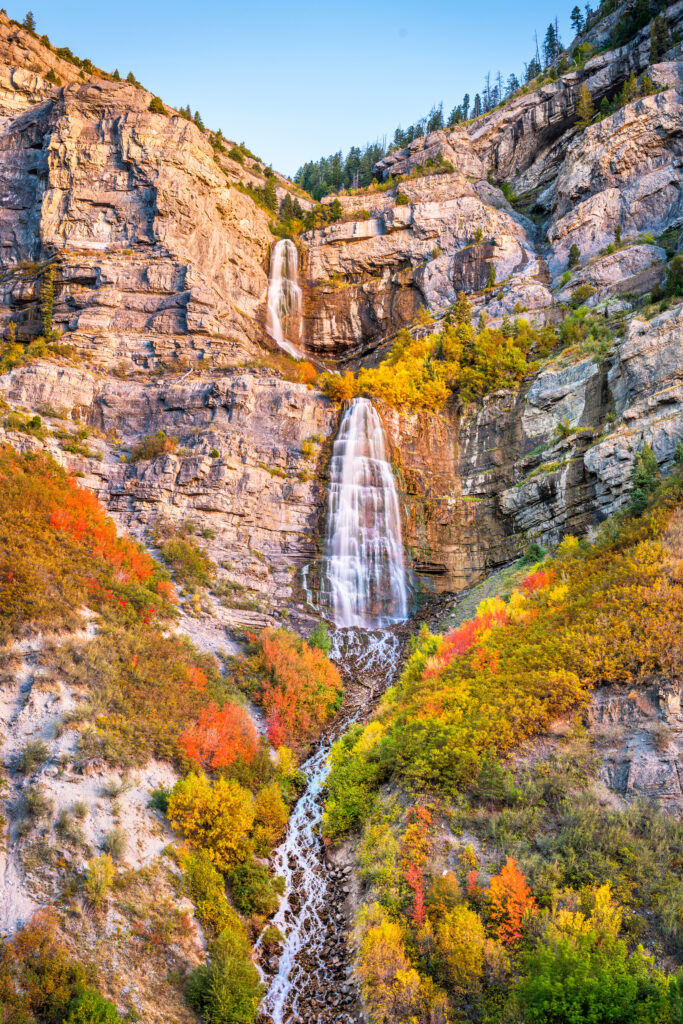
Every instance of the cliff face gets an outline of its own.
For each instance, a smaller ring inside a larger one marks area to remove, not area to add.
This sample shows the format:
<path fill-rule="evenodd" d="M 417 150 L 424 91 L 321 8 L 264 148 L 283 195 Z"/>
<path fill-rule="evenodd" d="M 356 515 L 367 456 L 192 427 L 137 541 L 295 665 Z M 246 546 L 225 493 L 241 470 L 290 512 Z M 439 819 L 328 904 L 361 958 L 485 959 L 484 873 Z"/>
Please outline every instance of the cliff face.
<path fill-rule="evenodd" d="M 0 319 L 26 341 L 38 332 L 40 272 L 50 259 L 55 275 L 54 325 L 74 355 L 68 360 L 39 360 L 4 375 L 0 385 L 10 405 L 41 412 L 54 434 L 43 441 L 61 461 L 85 477 L 125 526 L 148 539 L 155 522 L 192 520 L 213 535 L 205 545 L 228 584 L 247 590 L 245 596 L 214 610 L 224 624 L 261 622 L 301 601 L 300 570 L 319 550 L 326 500 L 326 461 L 339 414 L 316 390 L 286 380 L 260 365 L 272 346 L 264 332 L 271 217 L 247 192 L 265 180 L 255 159 L 234 160 L 193 124 L 168 109 L 166 116 L 149 112 L 150 94 L 137 86 L 83 73 L 0 15 L 0 175 L 4 184 L 0 216 Z M 624 502 L 635 451 L 646 439 L 667 470 L 681 429 L 680 307 L 647 321 L 631 318 L 628 297 L 650 289 L 666 276 L 666 248 L 637 232 L 679 230 L 681 213 L 681 64 L 669 59 L 648 70 L 660 92 L 633 101 L 582 133 L 573 126 L 579 87 L 586 82 L 596 101 L 616 94 L 627 76 L 647 69 L 646 32 L 624 48 L 598 54 L 580 68 L 466 126 L 428 136 L 379 163 L 378 175 L 413 172 L 431 158 L 434 172 L 402 180 L 400 187 L 341 197 L 342 221 L 304 235 L 299 244 L 304 292 L 304 341 L 310 353 L 340 363 L 376 360 L 422 305 L 438 317 L 463 289 L 492 322 L 520 312 L 538 322 L 554 321 L 579 286 L 589 286 L 588 305 L 601 308 L 621 339 L 605 357 L 565 353 L 517 392 L 490 395 L 480 407 L 450 408 L 442 414 L 402 414 L 382 408 L 404 496 L 406 540 L 413 568 L 427 588 L 457 590 L 525 548 L 531 539 L 555 541 L 566 531 L 582 532 Z M 148 462 L 121 461 L 141 437 L 160 430 L 178 439 L 176 449 Z M 89 456 L 58 440 L 65 420 L 101 431 Z M 567 282 L 563 276 L 571 244 L 578 244 L 582 260 Z M 511 204 L 495 182 L 507 177 L 521 201 Z M 683 16 L 683 4 L 672 4 L 667 12 L 672 30 Z M 17 445 L 40 443 L 14 431 L 7 435 Z M 605 253 L 619 225 L 625 243 Z M 492 265 L 497 285 L 485 288 Z M 276 177 L 278 194 L 291 185 Z M 45 80 L 50 68 L 63 84 Z"/>

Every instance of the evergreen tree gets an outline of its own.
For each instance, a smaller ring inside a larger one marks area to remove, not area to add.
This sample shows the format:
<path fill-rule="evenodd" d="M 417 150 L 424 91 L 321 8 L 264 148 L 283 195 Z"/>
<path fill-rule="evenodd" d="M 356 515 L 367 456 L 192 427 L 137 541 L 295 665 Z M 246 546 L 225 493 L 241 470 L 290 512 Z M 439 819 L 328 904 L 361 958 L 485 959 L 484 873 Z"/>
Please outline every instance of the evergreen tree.
<path fill-rule="evenodd" d="M 482 107 L 480 94 L 478 92 L 475 96 L 473 105 L 472 116 L 474 119 L 480 116 L 482 112 Z"/>
<path fill-rule="evenodd" d="M 587 83 L 583 83 L 580 90 L 577 106 L 577 120 L 576 124 L 579 129 L 584 129 L 590 124 L 593 119 L 595 112 L 592 96 L 586 84 Z"/>
<path fill-rule="evenodd" d="M 677 442 L 676 448 L 674 453 L 673 464 L 675 467 L 679 468 L 683 467 L 683 442 L 679 439 Z"/>
<path fill-rule="evenodd" d="M 580 260 L 580 250 L 577 244 L 573 243 L 570 248 L 568 255 L 567 266 L 571 268 L 578 265 Z"/>
<path fill-rule="evenodd" d="M 166 110 L 161 99 L 159 97 L 154 96 L 151 100 L 148 107 L 149 111 L 158 114 L 166 114 Z"/>
<path fill-rule="evenodd" d="M 265 204 L 268 209 L 269 210 L 275 213 L 278 207 L 277 200 L 277 195 L 275 187 L 275 180 L 273 176 L 267 176 L 263 191 Z"/>
<path fill-rule="evenodd" d="M 668 27 L 666 19 L 663 14 L 659 13 L 650 23 L 650 40 L 649 63 L 651 64 L 659 62 L 670 45 L 670 40 Z"/>
<path fill-rule="evenodd" d="M 36 30 L 36 25 L 34 16 L 32 11 L 28 11 L 25 16 L 22 24 L 25 29 L 34 34 Z"/>
<path fill-rule="evenodd" d="M 543 45 L 543 51 L 545 66 L 546 68 L 552 64 L 556 57 L 557 53 L 557 37 L 554 24 L 550 23 L 547 29 Z"/>
<path fill-rule="evenodd" d="M 292 219 L 294 215 L 293 204 L 292 198 L 290 193 L 286 192 L 284 197 L 280 204 L 279 214 L 281 220 L 288 221 Z"/>
<path fill-rule="evenodd" d="M 437 106 L 432 107 L 427 122 L 427 133 L 429 133 L 440 130 L 444 127 L 443 109 L 443 105 L 442 103 Z"/>
<path fill-rule="evenodd" d="M 120 74 L 118 70 L 116 68 L 112 74 L 112 77 L 114 81 L 119 82 L 120 80 Z"/>
<path fill-rule="evenodd" d="M 496 280 L 496 276 L 495 267 L 493 261 L 491 261 L 488 267 L 488 271 L 486 287 L 487 289 L 491 289 L 495 286 Z"/>
<path fill-rule="evenodd" d="M 519 81 L 516 75 L 514 73 L 509 75 L 506 88 L 506 98 L 509 98 L 519 89 L 520 85 Z"/>
<path fill-rule="evenodd" d="M 624 105 L 637 98 L 638 92 L 638 87 L 636 77 L 634 73 L 631 74 L 624 83 L 620 97 L 620 105 Z"/>
<path fill-rule="evenodd" d="M 454 324 L 464 324 L 468 325 L 471 323 L 472 311 L 471 305 L 464 291 L 459 291 L 456 302 L 454 305 L 452 315 Z"/>
<path fill-rule="evenodd" d="M 462 111 L 460 105 L 456 105 L 452 110 L 449 116 L 447 124 L 448 127 L 452 127 L 459 123 L 463 120 Z"/>
<path fill-rule="evenodd" d="M 45 271 L 40 293 L 40 310 L 43 336 L 47 342 L 52 339 L 54 334 L 52 325 L 54 308 L 54 269 L 50 264 Z"/>
<path fill-rule="evenodd" d="M 130 71 L 127 76 L 126 79 L 127 82 L 134 85 L 137 84 L 134 74 Z"/>
<path fill-rule="evenodd" d="M 575 5 L 570 14 L 570 20 L 575 32 L 578 36 L 582 31 L 584 26 L 584 18 L 578 5 Z"/>
<path fill-rule="evenodd" d="M 194 114 L 193 120 L 195 125 L 197 126 L 200 131 L 204 131 L 205 127 L 200 114 L 197 109 Z"/>
<path fill-rule="evenodd" d="M 470 105 L 470 98 L 469 93 L 465 93 L 461 106 L 462 111 L 464 120 L 468 120 L 469 109 Z"/>
<path fill-rule="evenodd" d="M 632 473 L 631 510 L 636 515 L 640 515 L 646 508 L 650 497 L 657 488 L 658 468 L 657 460 L 649 444 L 645 443 L 641 449 L 636 455 Z"/>

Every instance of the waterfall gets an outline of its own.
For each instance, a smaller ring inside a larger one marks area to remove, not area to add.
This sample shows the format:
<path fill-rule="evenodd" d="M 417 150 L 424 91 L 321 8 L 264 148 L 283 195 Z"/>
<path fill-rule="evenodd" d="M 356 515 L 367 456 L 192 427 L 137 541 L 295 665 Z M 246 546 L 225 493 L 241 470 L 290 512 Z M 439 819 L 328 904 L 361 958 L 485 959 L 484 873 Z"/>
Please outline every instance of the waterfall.
<path fill-rule="evenodd" d="M 398 497 L 392 468 L 387 459 L 384 431 L 377 411 L 367 398 L 356 398 L 345 411 L 334 446 L 330 467 L 330 481 L 327 534 L 322 586 L 337 626 L 346 627 L 382 628 L 406 618 L 408 601 Z"/>
<path fill-rule="evenodd" d="M 267 309 L 267 331 L 280 348 L 298 360 L 303 357 L 303 353 L 289 340 L 285 337 L 285 321 L 293 317 L 297 317 L 299 337 L 301 333 L 301 315 L 302 293 L 298 283 L 298 255 L 296 247 L 290 239 L 280 239 L 273 247 L 271 251 Z"/>

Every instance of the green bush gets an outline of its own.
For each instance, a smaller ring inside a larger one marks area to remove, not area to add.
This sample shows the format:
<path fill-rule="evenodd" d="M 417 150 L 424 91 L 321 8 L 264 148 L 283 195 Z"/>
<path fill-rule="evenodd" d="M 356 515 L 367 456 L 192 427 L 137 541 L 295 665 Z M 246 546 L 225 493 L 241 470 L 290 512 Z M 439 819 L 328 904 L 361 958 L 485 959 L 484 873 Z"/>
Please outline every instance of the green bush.
<path fill-rule="evenodd" d="M 229 884 L 233 901 L 240 912 L 248 916 L 255 914 L 267 917 L 271 916 L 276 910 L 279 904 L 278 893 L 282 891 L 281 886 L 281 881 L 272 877 L 266 867 L 252 860 L 231 870 L 226 876 Z"/>
<path fill-rule="evenodd" d="M 35 740 L 27 743 L 21 752 L 18 757 L 16 766 L 17 770 L 23 774 L 28 775 L 32 774 L 38 766 L 46 761 L 49 755 L 49 749 L 43 741 L 39 740 Z"/>
<path fill-rule="evenodd" d="M 396 196 L 396 205 L 400 206 L 407 205 L 411 202 L 407 194 L 399 191 Z"/>
<path fill-rule="evenodd" d="M 678 297 L 683 295 L 683 255 L 677 255 L 670 262 L 667 269 L 667 275 L 664 290 L 666 295 L 670 297 Z"/>
<path fill-rule="evenodd" d="M 643 513 L 647 507 L 650 498 L 657 488 L 658 472 L 658 462 L 650 446 L 646 442 L 635 457 L 632 473 L 631 509 L 636 516 Z"/>
<path fill-rule="evenodd" d="M 167 112 L 162 101 L 159 97 L 155 96 L 151 100 L 149 104 L 148 110 L 153 113 L 157 114 L 166 115 Z"/>
<path fill-rule="evenodd" d="M 226 895 L 224 878 L 214 866 L 206 852 L 200 850 L 196 854 L 186 857 L 183 862 L 183 887 L 196 907 L 196 914 L 209 940 L 216 939 L 225 928 L 239 931 L 242 926 L 236 913 L 229 903 Z"/>
<path fill-rule="evenodd" d="M 124 830 L 120 827 L 116 827 L 105 835 L 102 841 L 102 849 L 105 853 L 109 854 L 114 861 L 118 861 L 122 859 L 125 853 L 127 842 L 127 838 Z"/>
<path fill-rule="evenodd" d="M 580 250 L 577 244 L 573 243 L 569 250 L 567 264 L 568 268 L 576 267 L 579 263 L 581 255 Z"/>
<path fill-rule="evenodd" d="M 329 635 L 329 631 L 325 621 L 321 620 L 316 626 L 309 637 L 309 645 L 317 648 L 327 656 L 331 649 L 332 643 Z"/>
<path fill-rule="evenodd" d="M 175 451 L 178 444 L 177 438 L 167 436 L 163 430 L 158 430 L 156 435 L 151 435 L 143 438 L 133 450 L 130 456 L 130 462 L 133 463 L 152 459 L 164 453 Z"/>
<path fill-rule="evenodd" d="M 73 999 L 69 1007 L 69 1015 L 65 1020 L 64 1024 L 120 1024 L 121 1020 L 114 1003 L 104 998 L 98 992 L 89 988 Z"/>
<path fill-rule="evenodd" d="M 585 304 L 585 303 L 596 291 L 595 287 L 587 283 L 585 283 L 576 288 L 572 294 L 570 302 L 573 309 L 577 309 Z"/>
<path fill-rule="evenodd" d="M 225 928 L 211 948 L 211 957 L 209 963 L 198 968 L 192 975 L 188 984 L 187 997 L 190 1004 L 208 1024 L 252 1024 L 263 992 L 258 973 L 250 958 L 249 945 L 244 934 Z"/>
<path fill-rule="evenodd" d="M 178 580 L 185 585 L 208 586 L 215 574 L 215 566 L 209 557 L 198 545 L 196 541 L 180 537 L 174 537 L 162 544 L 161 551 L 165 560 L 173 569 Z"/>
<path fill-rule="evenodd" d="M 524 1020 L 532 1024 L 566 1024 L 570 1021 L 600 1024 L 629 1024 L 636 1021 L 646 1024 L 652 1024 L 671 1019 L 666 1013 L 669 997 L 665 981 L 653 971 L 651 962 L 640 949 L 630 953 L 624 941 L 598 943 L 592 934 L 575 939 L 546 943 L 542 940 L 525 959 L 525 975 L 518 989 Z"/>

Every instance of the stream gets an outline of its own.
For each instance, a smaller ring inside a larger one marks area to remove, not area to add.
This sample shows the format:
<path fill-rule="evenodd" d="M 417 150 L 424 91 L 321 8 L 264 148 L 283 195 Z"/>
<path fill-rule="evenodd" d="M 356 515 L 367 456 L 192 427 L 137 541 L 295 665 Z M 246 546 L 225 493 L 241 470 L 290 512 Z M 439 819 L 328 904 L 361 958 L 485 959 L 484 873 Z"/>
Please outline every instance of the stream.
<path fill-rule="evenodd" d="M 404 643 L 397 631 L 387 630 L 368 632 L 351 629 L 332 633 L 333 646 L 330 656 L 345 677 L 347 699 L 344 708 L 302 768 L 307 784 L 291 815 L 284 840 L 273 856 L 273 867 L 286 881 L 286 889 L 277 913 L 269 923 L 280 929 L 285 938 L 275 972 L 270 974 L 263 967 L 273 967 L 273 958 L 261 957 L 260 972 L 268 988 L 261 1007 L 261 1021 L 276 1024 L 345 1024 L 356 1019 L 356 994 L 351 980 L 350 955 L 344 906 L 343 878 L 328 866 L 320 831 L 323 808 L 323 791 L 328 772 L 327 757 L 332 743 L 356 721 L 365 719 L 382 692 L 395 680 Z M 256 945 L 257 955 L 262 954 L 259 941 Z"/>

